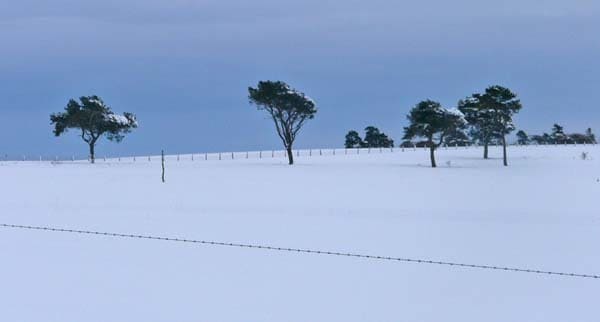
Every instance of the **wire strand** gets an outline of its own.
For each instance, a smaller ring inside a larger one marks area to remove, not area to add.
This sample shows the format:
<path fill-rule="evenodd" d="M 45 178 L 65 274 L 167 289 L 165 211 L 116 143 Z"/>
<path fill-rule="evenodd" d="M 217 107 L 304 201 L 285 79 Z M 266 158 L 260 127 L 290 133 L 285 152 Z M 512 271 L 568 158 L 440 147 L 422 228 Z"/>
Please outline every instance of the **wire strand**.
<path fill-rule="evenodd" d="M 58 232 L 88 235 L 96 235 L 120 238 L 143 239 L 208 245 L 269 250 L 283 252 L 287 252 L 324 255 L 349 257 L 376 260 L 402 262 L 438 265 L 477 269 L 507 271 L 513 272 L 559 276 L 584 278 L 593 279 L 600 279 L 600 275 L 540 270 L 522 268 L 499 266 L 473 264 L 433 260 L 397 257 L 371 255 L 365 254 L 309 249 L 279 247 L 264 245 L 213 241 L 145 235 L 129 234 L 84 230 L 69 229 L 41 226 L 35 226 L 8 224 L 0 223 L 0 227 L 8 228 L 32 230 Z"/>

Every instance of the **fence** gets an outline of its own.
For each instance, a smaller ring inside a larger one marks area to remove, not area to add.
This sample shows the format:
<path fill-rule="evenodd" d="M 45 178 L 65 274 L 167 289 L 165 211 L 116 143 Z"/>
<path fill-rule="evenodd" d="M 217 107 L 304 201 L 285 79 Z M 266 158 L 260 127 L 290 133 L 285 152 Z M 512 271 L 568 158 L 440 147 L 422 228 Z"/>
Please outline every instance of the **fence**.
<path fill-rule="evenodd" d="M 219 152 L 167 155 L 165 157 L 165 161 L 211 161 L 228 160 L 282 158 L 287 158 L 287 152 L 284 150 L 261 150 L 257 151 L 229 152 Z M 307 157 L 328 156 L 353 155 L 376 154 L 417 151 L 428 151 L 429 147 L 414 147 L 372 148 L 331 148 L 309 149 L 298 149 L 293 151 L 294 157 Z M 73 155 L 68 157 L 62 156 L 47 157 L 41 156 L 34 157 L 23 155 L 18 157 L 5 155 L 0 161 L 28 161 L 51 162 L 77 162 L 89 160 L 90 158 Z M 149 162 L 156 161 L 160 162 L 161 154 L 147 156 L 128 156 L 120 157 L 96 156 L 96 162 Z M 514 144 L 509 146 L 514 148 L 537 147 L 548 147 L 569 146 L 574 147 L 590 145 L 594 146 L 598 144 L 554 144 L 540 145 L 536 144 L 522 145 L 518 145 Z M 451 146 L 446 145 L 438 148 L 442 150 L 455 149 L 468 149 L 481 148 L 481 145 L 465 145 L 461 146 L 457 145 Z M 490 147 L 499 147 L 502 145 L 490 145 Z"/>

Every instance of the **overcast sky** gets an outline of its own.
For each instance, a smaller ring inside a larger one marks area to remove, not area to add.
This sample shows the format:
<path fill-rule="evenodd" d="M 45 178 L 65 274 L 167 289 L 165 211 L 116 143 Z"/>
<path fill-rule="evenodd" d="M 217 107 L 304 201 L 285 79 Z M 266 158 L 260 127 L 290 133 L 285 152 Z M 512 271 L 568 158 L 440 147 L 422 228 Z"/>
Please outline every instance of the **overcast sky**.
<path fill-rule="evenodd" d="M 75 134 L 53 138 L 48 114 L 61 111 L 71 97 L 98 94 L 117 112 L 136 112 L 141 126 L 120 144 L 101 143 L 97 154 L 155 154 L 163 148 L 173 153 L 279 148 L 280 143 L 268 118 L 247 103 L 247 88 L 262 80 L 283 80 L 317 100 L 319 112 L 300 135 L 297 147 L 341 147 L 346 131 L 374 125 L 392 136 L 399 144 L 407 111 L 419 101 L 427 98 L 440 101 L 445 107 L 454 107 L 459 99 L 493 84 L 505 85 L 519 94 L 525 108 L 516 118 L 517 127 L 532 133 L 548 130 L 555 121 L 565 126 L 567 133 L 591 127 L 600 133 L 600 108 L 595 95 L 600 87 L 600 2 L 591 0 L 512 0 L 496 1 L 474 0 L 367 1 L 349 0 L 232 0 L 52 0 L 0 1 L 0 153 L 14 155 L 85 155 L 86 147 Z"/>

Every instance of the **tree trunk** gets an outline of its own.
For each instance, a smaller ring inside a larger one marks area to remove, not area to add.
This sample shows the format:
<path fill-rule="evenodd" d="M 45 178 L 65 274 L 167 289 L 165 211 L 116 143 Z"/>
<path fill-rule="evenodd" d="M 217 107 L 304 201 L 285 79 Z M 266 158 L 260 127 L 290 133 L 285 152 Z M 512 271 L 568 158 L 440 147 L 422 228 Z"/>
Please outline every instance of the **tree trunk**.
<path fill-rule="evenodd" d="M 95 162 L 95 142 L 91 142 L 93 143 L 89 143 L 89 145 L 90 161 L 93 165 Z"/>
<path fill-rule="evenodd" d="M 489 144 L 486 140 L 486 142 L 484 142 L 484 159 L 488 159 L 488 148 Z"/>
<path fill-rule="evenodd" d="M 508 166 L 507 157 L 507 151 L 506 140 L 505 135 L 502 136 L 503 150 L 503 162 L 504 166 Z"/>
<path fill-rule="evenodd" d="M 433 144 L 431 144 L 430 147 L 430 157 L 432 169 L 436 167 L 435 154 L 434 155 L 435 148 Z"/>
<path fill-rule="evenodd" d="M 294 163 L 294 159 L 293 154 L 292 147 L 291 145 L 286 148 L 289 162 L 289 165 L 293 165 Z"/>

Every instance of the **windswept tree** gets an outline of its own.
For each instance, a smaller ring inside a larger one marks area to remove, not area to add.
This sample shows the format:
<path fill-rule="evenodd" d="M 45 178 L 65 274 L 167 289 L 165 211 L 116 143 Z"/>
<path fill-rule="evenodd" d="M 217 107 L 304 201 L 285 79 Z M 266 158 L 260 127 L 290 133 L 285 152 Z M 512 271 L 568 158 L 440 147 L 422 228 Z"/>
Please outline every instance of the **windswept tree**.
<path fill-rule="evenodd" d="M 359 148 L 363 146 L 364 144 L 362 139 L 357 131 L 351 130 L 346 134 L 345 139 L 345 148 Z"/>
<path fill-rule="evenodd" d="M 390 148 L 394 146 L 394 141 L 388 137 L 385 133 L 382 132 L 377 128 L 373 126 L 369 126 L 365 128 L 364 147 L 379 148 Z"/>
<path fill-rule="evenodd" d="M 520 145 L 527 145 L 530 141 L 529 137 L 524 130 L 520 130 L 516 133 L 517 139 L 517 143 Z"/>
<path fill-rule="evenodd" d="M 485 93 L 482 98 L 484 108 L 492 111 L 493 118 L 499 132 L 501 141 L 503 146 L 503 165 L 508 167 L 507 148 L 506 136 L 516 129 L 513 122 L 513 116 L 522 109 L 522 105 L 516 94 L 507 88 L 496 85 L 486 88 Z"/>
<path fill-rule="evenodd" d="M 287 84 L 281 81 L 260 81 L 256 88 L 248 87 L 250 103 L 257 105 L 259 110 L 265 110 L 274 122 L 276 129 L 278 135 L 282 141 L 287 153 L 290 166 L 294 163 L 292 148 L 297 135 L 307 120 L 313 119 L 317 111 L 315 102 L 303 93 L 292 88 Z"/>
<path fill-rule="evenodd" d="M 435 154 L 436 148 L 443 144 L 448 136 L 453 135 L 455 136 L 466 127 L 466 122 L 462 113 L 457 110 L 449 110 L 442 107 L 440 103 L 431 100 L 427 100 L 419 103 L 412 109 L 407 117 L 410 123 L 410 126 L 404 128 L 404 140 L 411 140 L 416 137 L 424 138 L 427 145 L 430 149 L 430 158 L 432 167 L 436 167 Z"/>
<path fill-rule="evenodd" d="M 99 139 L 104 136 L 110 141 L 121 142 L 126 134 L 138 126 L 135 115 L 131 113 L 125 113 L 121 115 L 113 113 L 111 109 L 99 97 L 95 96 L 84 96 L 80 97 L 79 101 L 72 99 L 68 102 L 64 112 L 52 114 L 50 117 L 52 126 L 54 124 L 54 133 L 57 137 L 71 129 L 78 131 L 80 137 L 89 145 L 89 155 L 91 163 L 95 163 L 95 147 Z"/>
<path fill-rule="evenodd" d="M 483 159 L 489 159 L 489 145 L 496 141 L 500 135 L 499 127 L 494 118 L 491 110 L 485 108 L 485 107 L 482 103 L 482 98 L 483 94 L 476 93 L 465 99 L 458 102 L 458 108 L 463 114 L 470 127 L 469 133 L 473 139 L 473 141 L 484 146 Z"/>
<path fill-rule="evenodd" d="M 515 130 L 513 119 L 514 114 L 518 113 L 522 107 L 517 95 L 505 87 L 495 85 L 487 88 L 483 94 L 474 94 L 466 99 L 459 101 L 459 110 L 464 114 L 466 119 L 476 130 L 481 136 L 484 147 L 484 158 L 488 158 L 488 145 L 494 138 L 498 138 L 502 144 L 503 148 L 503 162 L 506 167 L 508 165 L 507 156 L 507 152 L 506 135 Z"/>

